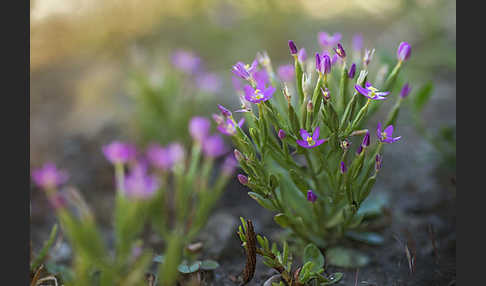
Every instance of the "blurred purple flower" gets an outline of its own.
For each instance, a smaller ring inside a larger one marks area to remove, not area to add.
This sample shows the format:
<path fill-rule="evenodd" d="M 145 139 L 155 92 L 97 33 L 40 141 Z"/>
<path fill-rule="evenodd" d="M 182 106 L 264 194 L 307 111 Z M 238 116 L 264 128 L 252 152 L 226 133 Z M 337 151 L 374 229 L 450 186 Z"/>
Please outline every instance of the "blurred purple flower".
<path fill-rule="evenodd" d="M 197 85 L 199 89 L 205 92 L 212 93 L 216 93 L 220 91 L 222 86 L 222 82 L 221 78 L 217 75 L 213 73 L 201 73 L 201 74 L 197 76 L 195 80 Z"/>
<path fill-rule="evenodd" d="M 298 61 L 302 63 L 307 59 L 307 54 L 305 48 L 301 48 L 298 53 Z"/>
<path fill-rule="evenodd" d="M 324 48 L 328 48 L 334 46 L 340 41 L 342 37 L 341 33 L 336 33 L 333 35 L 329 34 L 326 32 L 319 32 L 318 35 L 318 41 L 320 45 Z"/>
<path fill-rule="evenodd" d="M 236 124 L 234 119 L 232 118 L 223 118 L 220 116 L 214 114 L 213 117 L 218 125 L 217 124 L 217 129 L 222 133 L 226 135 L 233 136 L 236 132 Z M 238 126 L 241 128 L 246 120 L 242 117 L 238 123 Z"/>
<path fill-rule="evenodd" d="M 355 89 L 360 93 L 366 97 L 372 100 L 384 100 L 388 99 L 385 96 L 391 93 L 389 92 L 381 92 L 377 89 L 370 84 L 372 83 L 366 82 L 365 86 L 364 88 L 359 85 L 355 85 Z"/>
<path fill-rule="evenodd" d="M 196 116 L 191 119 L 189 125 L 189 132 L 193 139 L 197 141 L 201 142 L 208 136 L 210 129 L 210 122 L 207 118 L 203 117 Z"/>
<path fill-rule="evenodd" d="M 352 46 L 354 51 L 361 51 L 361 50 L 363 46 L 363 36 L 360 32 L 359 34 L 355 34 L 352 39 Z"/>
<path fill-rule="evenodd" d="M 364 59 L 363 57 L 363 62 L 365 66 L 368 66 L 372 59 L 374 55 L 375 51 L 375 49 L 370 50 L 366 49 Z"/>
<path fill-rule="evenodd" d="M 149 161 L 154 167 L 164 170 L 167 170 L 171 168 L 173 164 L 173 160 L 171 155 L 168 149 L 163 147 L 158 144 L 154 143 L 149 146 L 146 151 L 146 154 Z"/>
<path fill-rule="evenodd" d="M 232 68 L 232 72 L 236 75 L 243 79 L 248 80 L 251 78 L 256 69 L 258 64 L 257 60 L 254 60 L 251 65 L 245 64 L 242 62 L 237 62 Z"/>
<path fill-rule="evenodd" d="M 279 66 L 277 72 L 279 77 L 284 81 L 285 81 L 289 82 L 293 80 L 295 76 L 294 66 L 289 64 L 290 65 L 285 65 Z"/>
<path fill-rule="evenodd" d="M 222 155 L 226 152 L 226 149 L 224 141 L 221 136 L 217 135 L 214 135 L 207 137 L 205 141 L 203 143 L 202 149 L 204 154 L 208 157 L 216 158 Z"/>
<path fill-rule="evenodd" d="M 327 141 L 327 139 L 318 139 L 319 137 L 320 132 L 320 128 L 318 125 L 314 131 L 313 135 L 312 136 L 304 129 L 300 129 L 300 134 L 303 140 L 297 140 L 297 142 L 301 147 L 308 148 L 313 148 L 318 146 Z"/>
<path fill-rule="evenodd" d="M 170 143 L 167 147 L 167 149 L 170 154 L 172 162 L 172 164 L 176 164 L 181 162 L 184 161 L 185 155 L 185 150 L 181 143 L 176 142 L 172 142 L 174 143 Z"/>
<path fill-rule="evenodd" d="M 401 136 L 393 138 L 393 133 L 394 129 L 393 125 L 390 125 L 387 127 L 382 131 L 382 126 L 380 122 L 379 122 L 377 126 L 377 130 L 376 133 L 378 138 L 381 142 L 390 143 L 396 142 L 400 140 L 401 138 Z"/>
<path fill-rule="evenodd" d="M 109 161 L 113 164 L 122 163 L 126 163 L 135 159 L 136 155 L 136 150 L 135 146 L 131 144 L 118 141 L 114 141 L 109 144 L 102 147 L 103 154 L 107 159 Z"/>
<path fill-rule="evenodd" d="M 307 199 L 308 201 L 313 203 L 317 200 L 317 196 L 315 194 L 312 190 L 308 190 L 307 195 Z"/>
<path fill-rule="evenodd" d="M 400 94 L 401 98 L 404 98 L 408 96 L 411 90 L 411 88 L 407 82 L 402 88 Z"/>
<path fill-rule="evenodd" d="M 44 164 L 41 168 L 35 169 L 32 172 L 32 178 L 35 184 L 39 187 L 46 190 L 51 190 L 56 188 L 61 185 L 67 181 L 68 177 L 67 173 L 63 171 L 58 169 L 54 163 L 49 162 Z"/>
<path fill-rule="evenodd" d="M 190 74 L 194 74 L 199 68 L 201 64 L 201 59 L 198 57 L 192 52 L 184 50 L 177 50 L 172 54 L 171 59 L 173 66 L 177 69 L 185 73 Z"/>
<path fill-rule="evenodd" d="M 227 156 L 226 157 L 222 164 L 222 173 L 226 175 L 227 176 L 231 176 L 234 172 L 236 168 L 238 165 L 238 163 L 231 154 Z"/>
<path fill-rule="evenodd" d="M 236 91 L 238 91 L 242 90 L 242 84 L 240 80 L 237 76 L 233 75 L 232 75 L 231 79 L 233 86 Z"/>
<path fill-rule="evenodd" d="M 144 164 L 136 164 L 133 168 L 127 175 L 125 179 L 125 194 L 129 197 L 142 199 L 146 199 L 152 197 L 158 189 L 160 185 L 156 177 L 152 175 L 147 174 L 147 166 Z"/>

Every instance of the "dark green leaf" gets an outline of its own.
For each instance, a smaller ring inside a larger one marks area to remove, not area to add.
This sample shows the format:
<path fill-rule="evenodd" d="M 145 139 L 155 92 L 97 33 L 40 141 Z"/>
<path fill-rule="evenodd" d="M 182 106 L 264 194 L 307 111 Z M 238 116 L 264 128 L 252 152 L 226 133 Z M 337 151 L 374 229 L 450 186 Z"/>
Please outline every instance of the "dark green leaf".
<path fill-rule="evenodd" d="M 306 246 L 304 250 L 303 261 L 304 263 L 311 262 L 313 263 L 313 267 L 309 270 L 312 272 L 317 272 L 323 268 L 324 266 L 324 257 L 321 252 L 314 244 L 311 243 Z"/>

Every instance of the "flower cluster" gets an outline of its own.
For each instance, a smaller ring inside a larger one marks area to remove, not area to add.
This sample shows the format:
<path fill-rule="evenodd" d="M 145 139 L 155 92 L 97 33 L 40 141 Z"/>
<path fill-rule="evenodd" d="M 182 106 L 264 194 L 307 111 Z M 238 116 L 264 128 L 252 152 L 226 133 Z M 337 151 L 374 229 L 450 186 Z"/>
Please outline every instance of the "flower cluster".
<path fill-rule="evenodd" d="M 48 163 L 41 167 L 32 171 L 32 180 L 40 188 L 44 190 L 49 200 L 56 210 L 59 220 L 68 239 L 72 244 L 74 255 L 73 259 L 76 281 L 83 285 L 94 285 L 89 272 L 93 269 L 100 272 L 103 280 L 108 285 L 120 285 L 128 277 L 134 281 L 142 281 L 144 275 L 150 267 L 154 254 L 148 249 L 141 248 L 141 234 L 146 224 L 151 223 L 153 228 L 166 243 L 165 263 L 160 264 L 159 275 L 162 285 L 174 285 L 177 277 L 177 269 L 182 260 L 184 253 L 183 249 L 192 241 L 205 224 L 212 208 L 222 194 L 225 186 L 233 174 L 237 166 L 237 162 L 232 155 L 227 155 L 219 168 L 215 166 L 215 161 L 226 153 L 228 149 L 220 135 L 210 133 L 211 125 L 209 119 L 202 117 L 193 117 L 189 124 L 189 132 L 193 139 L 192 151 L 188 153 L 181 143 L 173 142 L 163 146 L 157 143 L 152 143 L 144 150 L 139 149 L 134 145 L 126 142 L 114 141 L 102 147 L 102 153 L 115 169 L 116 189 L 114 216 L 114 235 L 115 241 L 113 251 L 106 248 L 92 214 L 80 193 L 71 188 L 59 190 L 60 186 L 67 182 L 68 176 L 66 172 L 58 169 L 53 163 Z M 214 169 L 220 169 L 215 180 L 213 176 Z M 76 210 L 72 211 L 73 205 Z"/>
<path fill-rule="evenodd" d="M 405 41 L 398 46 L 397 63 L 384 82 L 374 80 L 368 68 L 376 49 L 367 49 L 363 54 L 363 37 L 359 34 L 352 39 L 352 49 L 346 49 L 340 33 L 331 34 L 324 32 L 318 34 L 318 41 L 323 50 L 315 53 L 315 64 L 305 61 L 306 53 L 304 48 L 299 49 L 293 41 L 289 41 L 288 46 L 295 65 L 281 65 L 274 75 L 269 56 L 265 52 L 265 61 L 254 60 L 249 66 L 237 61 L 231 71 L 240 78 L 234 82 L 242 103 L 243 118 L 238 123 L 229 109 L 219 106 L 222 115 L 213 115 L 219 131 L 231 137 L 236 148 L 234 154 L 245 174 L 238 174 L 238 181 L 251 189 L 250 196 L 262 206 L 277 213 L 274 219 L 284 227 L 288 227 L 302 239 L 322 247 L 335 243 L 345 234 L 345 229 L 358 229 L 364 215 L 358 210 L 371 191 L 382 165 L 382 155 L 384 143 L 396 143 L 402 136 L 393 137 L 394 127 L 401 101 L 410 93 L 409 84 L 405 85 L 397 98 L 397 104 L 392 108 L 383 130 L 380 122 L 376 131 L 376 138 L 372 138 L 365 124 L 380 106 L 380 102 L 394 98 L 393 87 L 404 62 L 409 59 L 411 48 Z M 244 132 L 243 120 L 248 121 L 249 133 Z M 356 151 L 351 153 L 352 141 L 358 141 Z"/>

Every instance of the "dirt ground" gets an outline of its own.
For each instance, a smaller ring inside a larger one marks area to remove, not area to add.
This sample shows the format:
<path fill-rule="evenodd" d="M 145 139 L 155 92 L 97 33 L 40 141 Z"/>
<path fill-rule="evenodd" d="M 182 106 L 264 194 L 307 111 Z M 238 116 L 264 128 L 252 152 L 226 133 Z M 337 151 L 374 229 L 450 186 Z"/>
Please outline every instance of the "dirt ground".
<path fill-rule="evenodd" d="M 415 132 L 408 113 L 402 112 L 396 132 L 404 139 L 386 149 L 383 169 L 373 192 L 386 194 L 390 200 L 386 211 L 390 225 L 381 231 L 386 241 L 380 246 L 352 245 L 371 257 L 371 264 L 358 270 L 329 267 L 328 272 L 344 272 L 344 277 L 338 285 L 439 285 L 455 285 L 456 269 L 456 207 L 455 173 L 442 165 L 439 154 Z M 119 127 L 109 123 L 93 135 L 74 134 L 57 129 L 55 122 L 63 119 L 63 113 L 50 114 L 40 108 L 31 112 L 31 122 L 36 122 L 33 126 L 50 126 L 49 130 L 43 130 L 56 138 L 47 144 L 41 139 L 48 135 L 38 128 L 31 135 L 31 156 L 34 162 L 52 159 L 71 173 L 70 182 L 81 190 L 92 207 L 100 223 L 109 228 L 110 216 L 105 212 L 113 207 L 113 182 L 111 168 L 101 155 L 101 146 L 121 133 Z M 272 214 L 260 207 L 246 195 L 247 189 L 240 185 L 235 178 L 229 185 L 201 237 L 205 239 L 205 257 L 217 260 L 221 266 L 214 273 L 211 285 L 237 285 L 233 279 L 242 272 L 245 261 L 244 252 L 235 233 L 239 216 L 254 220 L 256 233 L 262 233 L 269 237 L 279 239 L 280 228 L 272 221 Z M 425 118 L 430 128 L 436 128 L 445 123 L 455 123 L 455 77 L 437 79 L 436 92 L 425 111 Z M 34 251 L 40 248 L 55 220 L 53 212 L 42 193 L 32 187 L 31 192 L 31 235 Z M 276 272 L 268 268 L 258 259 L 257 268 L 254 278 L 248 285 L 261 285 Z M 68 244 L 64 243 L 54 253 L 52 259 L 62 262 L 69 260 L 70 252 Z M 44 105 L 54 110 L 70 103 L 68 98 L 58 102 L 59 97 L 42 98 Z M 415 261 L 414 272 L 410 271 L 405 249 L 407 243 L 415 246 Z M 212 225 L 219 225 L 218 231 L 213 231 Z"/>

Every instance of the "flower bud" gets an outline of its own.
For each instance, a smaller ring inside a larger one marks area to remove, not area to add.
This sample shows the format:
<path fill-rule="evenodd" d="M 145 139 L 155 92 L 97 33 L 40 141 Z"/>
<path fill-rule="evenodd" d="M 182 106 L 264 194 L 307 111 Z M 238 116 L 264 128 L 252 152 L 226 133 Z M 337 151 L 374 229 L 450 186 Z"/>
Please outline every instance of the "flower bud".
<path fill-rule="evenodd" d="M 317 196 L 315 194 L 312 190 L 308 190 L 307 195 L 307 199 L 308 201 L 313 203 L 317 200 Z"/>
<path fill-rule="evenodd" d="M 312 112 L 313 110 L 313 105 L 312 100 L 309 100 L 307 104 L 307 112 Z"/>
<path fill-rule="evenodd" d="M 286 134 L 284 130 L 280 129 L 278 132 L 278 135 L 279 139 L 283 140 L 286 136 Z"/>
<path fill-rule="evenodd" d="M 319 54 L 320 53 L 316 53 L 315 57 L 316 61 L 316 70 L 319 72 L 321 72 L 321 67 L 322 63 L 321 62 L 321 58 Z"/>
<path fill-rule="evenodd" d="M 238 180 L 241 184 L 245 186 L 248 185 L 248 177 L 242 174 L 238 174 L 237 179 L 238 177 Z"/>
<path fill-rule="evenodd" d="M 234 151 L 234 155 L 235 159 L 239 162 L 242 160 L 244 160 L 244 156 L 239 150 L 235 149 Z"/>
<path fill-rule="evenodd" d="M 346 57 L 346 53 L 344 49 L 340 43 L 338 43 L 337 46 L 337 48 L 334 48 L 335 53 L 340 57 L 343 59 Z"/>
<path fill-rule="evenodd" d="M 347 168 L 344 162 L 341 162 L 340 165 L 340 170 L 342 174 L 346 173 L 347 172 Z"/>
<path fill-rule="evenodd" d="M 302 63 L 307 59 L 307 56 L 305 48 L 301 48 L 298 52 L 298 61 Z"/>
<path fill-rule="evenodd" d="M 218 104 L 218 108 L 221 112 L 223 115 L 224 116 L 228 118 L 232 116 L 232 114 L 229 110 L 222 106 L 223 105 Z"/>
<path fill-rule="evenodd" d="M 379 154 L 377 154 L 375 158 L 375 170 L 378 171 L 381 169 L 382 165 L 383 157 Z"/>
<path fill-rule="evenodd" d="M 369 50 L 367 49 L 365 52 L 365 57 L 364 55 L 363 62 L 366 67 L 367 67 L 372 59 L 375 52 L 375 49 Z"/>
<path fill-rule="evenodd" d="M 402 62 L 408 60 L 411 54 L 411 47 L 408 42 L 401 42 L 397 50 L 397 56 L 398 60 Z"/>
<path fill-rule="evenodd" d="M 363 139 L 362 144 L 361 144 L 363 148 L 368 147 L 370 144 L 370 137 L 369 130 L 365 135 Z"/>
<path fill-rule="evenodd" d="M 297 52 L 297 48 L 295 44 L 292 40 L 289 40 L 288 43 L 289 48 L 292 55 L 296 55 L 298 51 Z"/>
<path fill-rule="evenodd" d="M 411 88 L 407 82 L 403 87 L 400 93 L 400 97 L 403 98 L 407 97 L 409 94 L 411 90 Z"/>
<path fill-rule="evenodd" d="M 328 101 L 330 99 L 330 95 L 329 91 L 327 87 L 326 86 L 324 90 L 321 86 L 321 92 L 323 97 L 325 101 Z"/>
<path fill-rule="evenodd" d="M 356 65 L 357 64 L 353 63 L 350 68 L 348 74 L 348 78 L 353 79 L 355 75 L 356 71 Z"/>
<path fill-rule="evenodd" d="M 322 73 L 327 74 L 331 72 L 331 68 L 332 64 L 331 59 L 329 56 L 330 55 L 324 55 L 322 58 Z"/>

